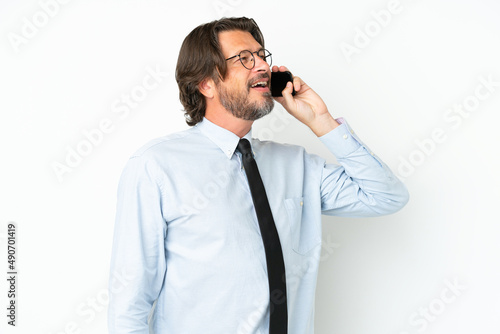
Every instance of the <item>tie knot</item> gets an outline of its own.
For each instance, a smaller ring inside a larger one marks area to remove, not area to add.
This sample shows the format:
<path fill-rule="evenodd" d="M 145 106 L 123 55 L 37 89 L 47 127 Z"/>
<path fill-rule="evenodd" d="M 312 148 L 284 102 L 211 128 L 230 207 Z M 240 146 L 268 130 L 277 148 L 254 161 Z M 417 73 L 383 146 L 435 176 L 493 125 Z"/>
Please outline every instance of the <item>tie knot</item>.
<path fill-rule="evenodd" d="M 237 146 L 237 148 L 243 155 L 250 154 L 252 155 L 252 150 L 250 142 L 247 139 L 243 138 L 241 138 Z"/>

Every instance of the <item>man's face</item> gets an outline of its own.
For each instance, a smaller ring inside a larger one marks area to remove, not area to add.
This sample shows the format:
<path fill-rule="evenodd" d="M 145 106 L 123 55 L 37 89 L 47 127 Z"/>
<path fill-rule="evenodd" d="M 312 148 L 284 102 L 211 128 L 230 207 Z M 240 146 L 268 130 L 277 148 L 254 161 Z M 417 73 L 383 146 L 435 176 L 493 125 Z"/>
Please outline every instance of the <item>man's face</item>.
<path fill-rule="evenodd" d="M 227 71 L 226 78 L 217 84 L 217 91 L 221 105 L 236 117 L 247 120 L 256 120 L 270 113 L 274 106 L 274 102 L 269 87 L 269 83 L 271 71 L 268 64 L 254 53 L 255 65 L 253 69 L 249 70 L 243 66 L 238 57 L 227 60 Z M 262 47 L 253 37 L 249 32 L 239 31 L 224 31 L 219 34 L 219 41 L 224 58 L 228 58 L 238 54 L 245 49 L 254 52 L 260 50 Z M 266 82 L 266 87 L 257 86 L 252 87 L 256 82 Z"/>

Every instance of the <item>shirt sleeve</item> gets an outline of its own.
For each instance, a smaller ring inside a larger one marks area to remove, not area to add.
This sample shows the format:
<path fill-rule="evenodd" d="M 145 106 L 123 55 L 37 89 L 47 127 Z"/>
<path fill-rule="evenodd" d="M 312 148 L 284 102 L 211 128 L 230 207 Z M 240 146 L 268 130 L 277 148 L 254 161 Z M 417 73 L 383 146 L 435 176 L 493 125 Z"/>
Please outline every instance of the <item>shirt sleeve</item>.
<path fill-rule="evenodd" d="M 162 214 L 162 190 L 156 178 L 158 174 L 158 167 L 154 161 L 149 161 L 140 156 L 136 156 L 129 160 L 121 176 L 118 189 L 116 217 L 112 253 L 109 287 L 110 299 L 108 313 L 108 326 L 110 334 L 124 334 L 128 333 L 141 334 L 149 334 L 148 317 L 154 302 L 158 298 L 166 271 L 166 266 L 164 240 L 166 236 L 167 226 Z"/>
<path fill-rule="evenodd" d="M 339 165 L 325 164 L 321 181 L 322 213 L 328 215 L 356 217 L 377 216 L 393 213 L 401 209 L 409 201 L 409 195 L 406 187 L 392 172 L 387 165 L 378 158 L 367 146 L 362 143 L 349 126 L 343 119 L 338 119 L 340 126 L 319 138 L 336 157 Z"/>

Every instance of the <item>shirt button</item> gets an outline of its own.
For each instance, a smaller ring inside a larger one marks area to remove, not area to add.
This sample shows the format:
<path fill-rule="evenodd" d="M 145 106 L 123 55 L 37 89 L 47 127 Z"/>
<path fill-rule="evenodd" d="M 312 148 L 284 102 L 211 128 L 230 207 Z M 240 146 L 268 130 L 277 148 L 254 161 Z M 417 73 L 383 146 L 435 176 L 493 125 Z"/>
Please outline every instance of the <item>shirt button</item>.
<path fill-rule="evenodd" d="M 348 137 L 347 133 L 346 135 L 345 133 L 343 136 L 343 139 L 347 139 Z"/>
<path fill-rule="evenodd" d="M 374 156 L 374 152 L 371 151 L 370 153 L 373 157 Z"/>
<path fill-rule="evenodd" d="M 301 200 L 300 205 L 303 206 L 303 201 L 302 202 Z"/>

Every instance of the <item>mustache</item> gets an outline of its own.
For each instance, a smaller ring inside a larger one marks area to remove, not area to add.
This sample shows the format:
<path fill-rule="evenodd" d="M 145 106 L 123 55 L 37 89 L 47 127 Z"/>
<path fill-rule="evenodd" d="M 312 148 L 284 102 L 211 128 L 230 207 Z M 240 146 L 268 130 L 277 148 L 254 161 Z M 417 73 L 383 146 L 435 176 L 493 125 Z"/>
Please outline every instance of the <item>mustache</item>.
<path fill-rule="evenodd" d="M 269 80 L 270 78 L 269 74 L 267 73 L 264 73 L 260 74 L 256 77 L 251 80 L 253 81 L 249 81 L 247 85 L 250 90 L 252 84 L 260 80 L 260 79 L 264 79 L 264 78 Z"/>

